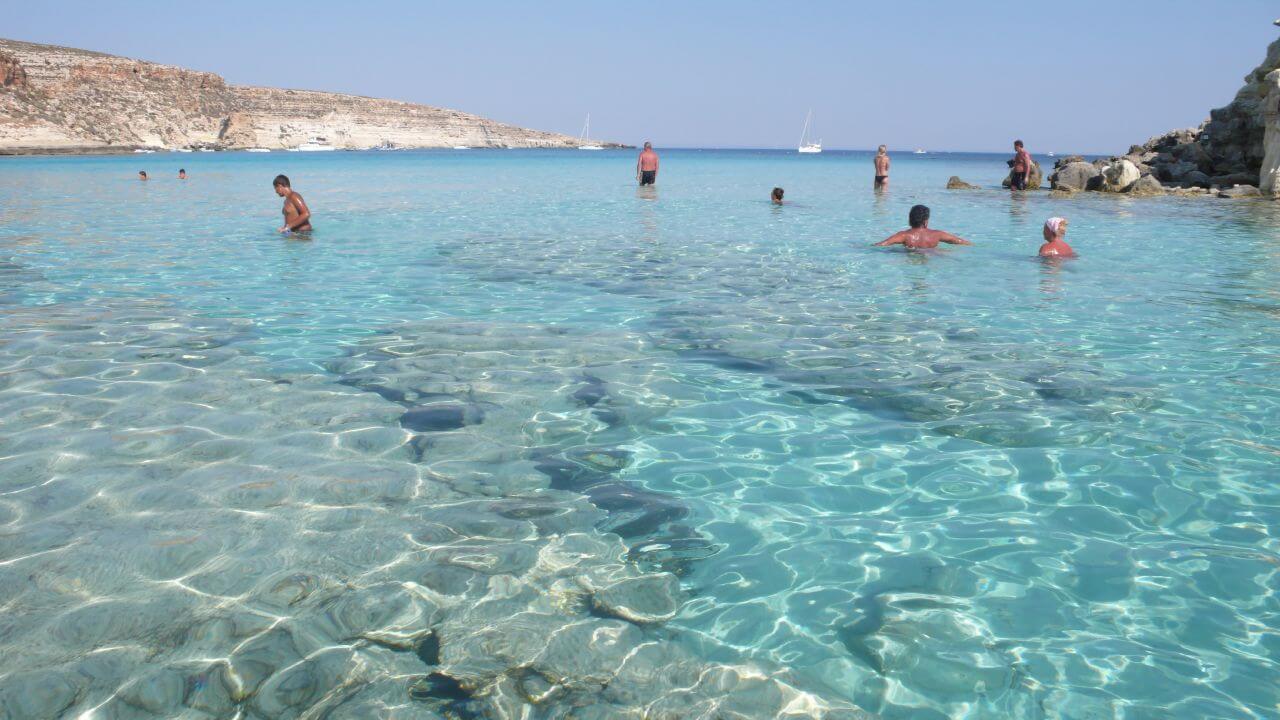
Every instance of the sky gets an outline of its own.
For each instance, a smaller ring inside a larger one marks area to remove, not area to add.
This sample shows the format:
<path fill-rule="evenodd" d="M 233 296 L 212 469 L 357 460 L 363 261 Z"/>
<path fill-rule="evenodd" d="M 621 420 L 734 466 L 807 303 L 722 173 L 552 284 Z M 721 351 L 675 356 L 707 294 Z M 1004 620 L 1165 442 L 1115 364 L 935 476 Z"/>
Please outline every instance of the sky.
<path fill-rule="evenodd" d="M 133 2 L 0 0 L 0 37 L 89 49 L 218 73 L 232 83 L 353 93 L 448 107 L 527 127 L 578 135 L 589 112 L 595 139 L 637 144 L 648 138 L 660 147 L 796 147 L 807 111 L 813 110 L 813 131 L 828 148 L 867 149 L 882 143 L 901 150 L 1007 151 L 1013 138 L 1022 138 L 1033 152 L 1116 154 L 1167 130 L 1197 125 L 1241 87 L 1243 76 L 1263 60 L 1267 44 L 1280 37 L 1275 0 L 1079 0 L 1059 4 L 1033 0 L 768 2 L 707 0 L 487 2 L 414 2 L 394 0 L 287 2 Z"/>

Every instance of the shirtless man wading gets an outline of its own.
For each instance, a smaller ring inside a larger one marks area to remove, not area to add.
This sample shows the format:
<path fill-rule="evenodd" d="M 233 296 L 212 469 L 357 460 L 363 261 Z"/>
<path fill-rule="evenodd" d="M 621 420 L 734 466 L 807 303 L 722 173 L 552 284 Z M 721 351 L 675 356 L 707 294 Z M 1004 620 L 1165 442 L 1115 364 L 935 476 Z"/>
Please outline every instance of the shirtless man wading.
<path fill-rule="evenodd" d="M 875 174 L 874 187 L 878 189 L 887 188 L 889 179 L 890 159 L 887 153 L 887 149 L 885 145 L 879 145 L 877 154 L 874 159 Z"/>
<path fill-rule="evenodd" d="M 941 243 L 960 245 L 972 245 L 972 243 L 949 233 L 942 231 L 928 229 L 928 223 L 931 212 L 927 206 L 915 205 L 909 212 L 909 229 L 901 231 L 874 245 L 878 247 L 896 245 L 900 244 L 909 249 L 923 249 L 936 248 Z"/>
<path fill-rule="evenodd" d="M 637 162 L 637 179 L 640 185 L 655 185 L 659 164 L 658 154 L 652 149 L 651 142 L 646 141 L 643 146 L 643 151 L 639 154 Z"/>
<path fill-rule="evenodd" d="M 289 178 L 284 175 L 277 175 L 273 182 L 274 188 L 278 196 L 285 198 L 282 211 L 284 218 L 284 224 L 279 229 L 280 233 L 309 231 L 313 229 L 309 221 L 311 214 L 308 207 L 300 194 L 292 190 Z"/>

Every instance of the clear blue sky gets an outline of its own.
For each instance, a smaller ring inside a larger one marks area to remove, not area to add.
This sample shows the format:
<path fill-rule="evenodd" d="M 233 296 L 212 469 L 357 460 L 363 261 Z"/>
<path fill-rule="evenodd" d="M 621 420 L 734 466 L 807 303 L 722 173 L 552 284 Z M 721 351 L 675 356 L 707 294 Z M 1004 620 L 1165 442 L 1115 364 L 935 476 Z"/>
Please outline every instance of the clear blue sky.
<path fill-rule="evenodd" d="M 591 112 L 594 137 L 635 144 L 649 137 L 659 146 L 795 147 L 808 108 L 826 147 L 863 149 L 883 142 L 896 149 L 1007 150 L 1011 139 L 1022 136 L 1033 151 L 1117 153 L 1164 130 L 1198 124 L 1211 108 L 1227 103 L 1279 33 L 1271 23 L 1280 13 L 1275 0 L 1078 0 L 1056 4 L 1034 0 L 837 2 L 659 1 L 645 3 L 585 2 L 400 2 L 95 2 L 0 0 L 0 36 L 79 47 L 216 72 L 235 83 L 339 91 L 451 107 L 530 127 L 578 134 L 585 114 Z"/>

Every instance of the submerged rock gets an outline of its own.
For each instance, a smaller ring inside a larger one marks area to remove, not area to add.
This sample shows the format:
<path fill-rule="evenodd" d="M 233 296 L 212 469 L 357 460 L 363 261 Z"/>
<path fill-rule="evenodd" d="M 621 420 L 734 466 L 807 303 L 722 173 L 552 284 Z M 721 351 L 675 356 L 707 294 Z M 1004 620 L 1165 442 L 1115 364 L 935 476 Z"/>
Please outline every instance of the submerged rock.
<path fill-rule="evenodd" d="M 951 176 L 947 183 L 946 188 L 955 190 L 958 189 L 966 190 L 971 189 L 979 189 L 979 186 L 974 185 L 964 181 L 957 176 Z"/>
<path fill-rule="evenodd" d="M 598 590 L 592 596 L 592 602 L 596 611 L 602 614 L 642 624 L 666 621 L 675 616 L 680 606 L 678 580 L 672 575 L 664 573 L 625 579 Z"/>

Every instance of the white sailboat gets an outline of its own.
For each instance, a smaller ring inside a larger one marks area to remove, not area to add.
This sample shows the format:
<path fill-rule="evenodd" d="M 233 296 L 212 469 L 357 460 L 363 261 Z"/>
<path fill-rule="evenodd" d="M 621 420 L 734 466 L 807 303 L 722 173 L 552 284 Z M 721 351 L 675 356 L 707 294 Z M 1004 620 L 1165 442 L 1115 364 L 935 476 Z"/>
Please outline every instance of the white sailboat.
<path fill-rule="evenodd" d="M 922 154 L 927 154 L 927 150 L 917 148 L 913 152 L 913 154 L 924 155 Z"/>
<path fill-rule="evenodd" d="M 821 140 L 814 142 L 808 140 L 808 132 L 811 121 L 812 112 L 811 109 L 807 115 L 798 150 L 799 153 L 819 153 L 822 151 L 821 144 Z"/>
<path fill-rule="evenodd" d="M 590 116 L 588 112 L 585 123 L 580 139 L 579 150 L 603 150 L 604 148 L 600 145 L 589 140 L 590 126 Z"/>

